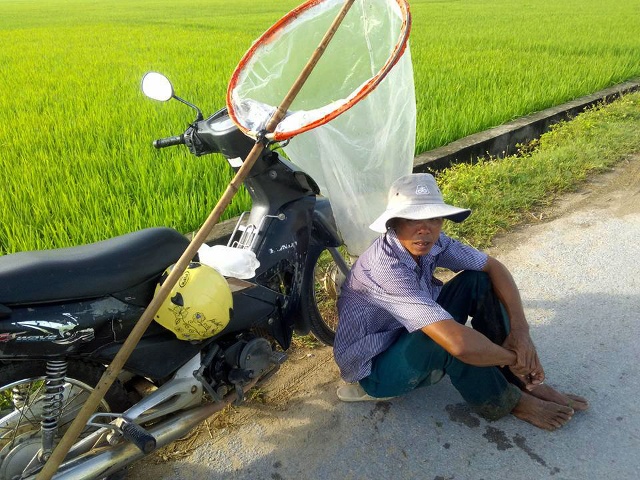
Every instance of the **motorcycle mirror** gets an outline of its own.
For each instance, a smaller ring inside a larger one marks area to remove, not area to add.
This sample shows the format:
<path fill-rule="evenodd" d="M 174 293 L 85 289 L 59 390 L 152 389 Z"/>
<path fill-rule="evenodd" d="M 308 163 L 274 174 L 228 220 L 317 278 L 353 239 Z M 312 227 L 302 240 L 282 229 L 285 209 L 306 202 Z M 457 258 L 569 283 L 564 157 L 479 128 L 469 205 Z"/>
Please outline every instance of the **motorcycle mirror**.
<path fill-rule="evenodd" d="M 148 97 L 152 99 L 165 102 L 174 97 L 174 91 L 171 83 L 168 78 L 161 74 L 156 72 L 147 72 L 142 79 L 142 92 Z"/>

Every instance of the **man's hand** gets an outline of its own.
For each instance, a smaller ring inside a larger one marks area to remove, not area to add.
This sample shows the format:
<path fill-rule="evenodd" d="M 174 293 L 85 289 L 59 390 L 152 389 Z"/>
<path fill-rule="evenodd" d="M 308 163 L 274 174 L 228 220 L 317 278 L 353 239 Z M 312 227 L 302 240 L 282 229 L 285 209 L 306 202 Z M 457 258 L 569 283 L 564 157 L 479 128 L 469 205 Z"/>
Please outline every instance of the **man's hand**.
<path fill-rule="evenodd" d="M 531 389 L 540 384 L 544 381 L 545 375 L 532 339 L 527 331 L 512 331 L 507 337 L 502 347 L 512 351 L 516 354 L 516 363 L 510 367 L 511 371 L 519 377 L 525 384 L 527 389 Z"/>

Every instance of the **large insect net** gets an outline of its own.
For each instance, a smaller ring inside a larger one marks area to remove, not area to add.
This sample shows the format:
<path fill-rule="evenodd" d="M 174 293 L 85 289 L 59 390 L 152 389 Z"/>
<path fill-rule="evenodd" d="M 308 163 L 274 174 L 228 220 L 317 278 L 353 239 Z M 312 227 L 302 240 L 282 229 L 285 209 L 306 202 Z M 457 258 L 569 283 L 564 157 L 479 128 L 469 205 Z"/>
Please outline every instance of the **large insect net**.
<path fill-rule="evenodd" d="M 283 148 L 288 157 L 317 181 L 323 194 L 330 199 L 338 228 L 349 253 L 359 256 L 377 235 L 367 227 L 385 209 L 388 188 L 395 179 L 412 171 L 415 142 L 415 123 L 416 115 L 412 65 L 408 45 L 410 19 L 408 6 L 404 0 L 355 0 L 311 74 L 289 108 L 285 117 L 266 138 L 276 141 L 291 139 Z M 265 126 L 318 46 L 344 4 L 344 0 L 310 0 L 285 16 L 260 37 L 242 59 L 232 77 L 227 94 L 227 106 L 232 119 L 246 134 L 256 137 L 265 133 Z"/>

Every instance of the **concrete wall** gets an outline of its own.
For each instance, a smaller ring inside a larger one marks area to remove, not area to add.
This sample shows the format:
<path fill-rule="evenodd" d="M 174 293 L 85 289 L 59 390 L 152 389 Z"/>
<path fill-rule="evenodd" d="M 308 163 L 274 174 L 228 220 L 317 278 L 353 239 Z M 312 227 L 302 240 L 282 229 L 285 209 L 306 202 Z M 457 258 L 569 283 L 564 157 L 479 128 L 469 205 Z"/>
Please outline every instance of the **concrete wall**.
<path fill-rule="evenodd" d="M 525 144 L 539 137 L 548 130 L 553 124 L 571 119 L 588 108 L 600 102 L 610 102 L 624 94 L 640 89 L 640 79 L 627 82 L 549 109 L 529 115 L 491 129 L 465 137 L 450 144 L 424 153 L 416 157 L 414 163 L 414 172 L 431 172 L 446 168 L 454 163 L 469 162 L 486 156 L 501 157 L 517 153 L 517 144 Z"/>

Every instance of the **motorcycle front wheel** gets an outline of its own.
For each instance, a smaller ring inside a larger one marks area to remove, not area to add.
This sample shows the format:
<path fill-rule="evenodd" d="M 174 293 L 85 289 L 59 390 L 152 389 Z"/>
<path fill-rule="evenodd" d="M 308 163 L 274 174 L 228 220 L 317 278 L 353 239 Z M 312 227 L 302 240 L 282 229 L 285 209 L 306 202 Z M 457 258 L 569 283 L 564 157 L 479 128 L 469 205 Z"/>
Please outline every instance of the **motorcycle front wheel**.
<path fill-rule="evenodd" d="M 20 478 L 24 470 L 38 453 L 42 446 L 41 420 L 47 408 L 44 396 L 46 363 L 41 361 L 13 362 L 0 364 L 0 479 Z M 54 441 L 56 445 L 78 413 L 100 379 L 103 371 L 102 367 L 79 361 L 68 362 L 62 391 L 60 395 L 57 436 Z M 115 382 L 99 405 L 97 412 L 123 412 L 130 403 L 124 389 L 119 382 Z M 81 434 L 81 438 L 94 431 L 97 427 L 87 427 Z"/>
<path fill-rule="evenodd" d="M 350 268 L 352 260 L 344 247 L 330 249 L 326 248 L 311 249 L 309 254 L 314 266 L 312 275 L 304 282 L 301 301 L 302 314 L 305 318 L 313 335 L 324 344 L 329 346 L 333 345 L 338 324 L 337 302 L 342 284 L 346 278 L 346 272 L 343 271 L 345 267 Z M 340 263 L 344 262 L 342 269 L 335 260 L 333 255 L 340 255 Z"/>

